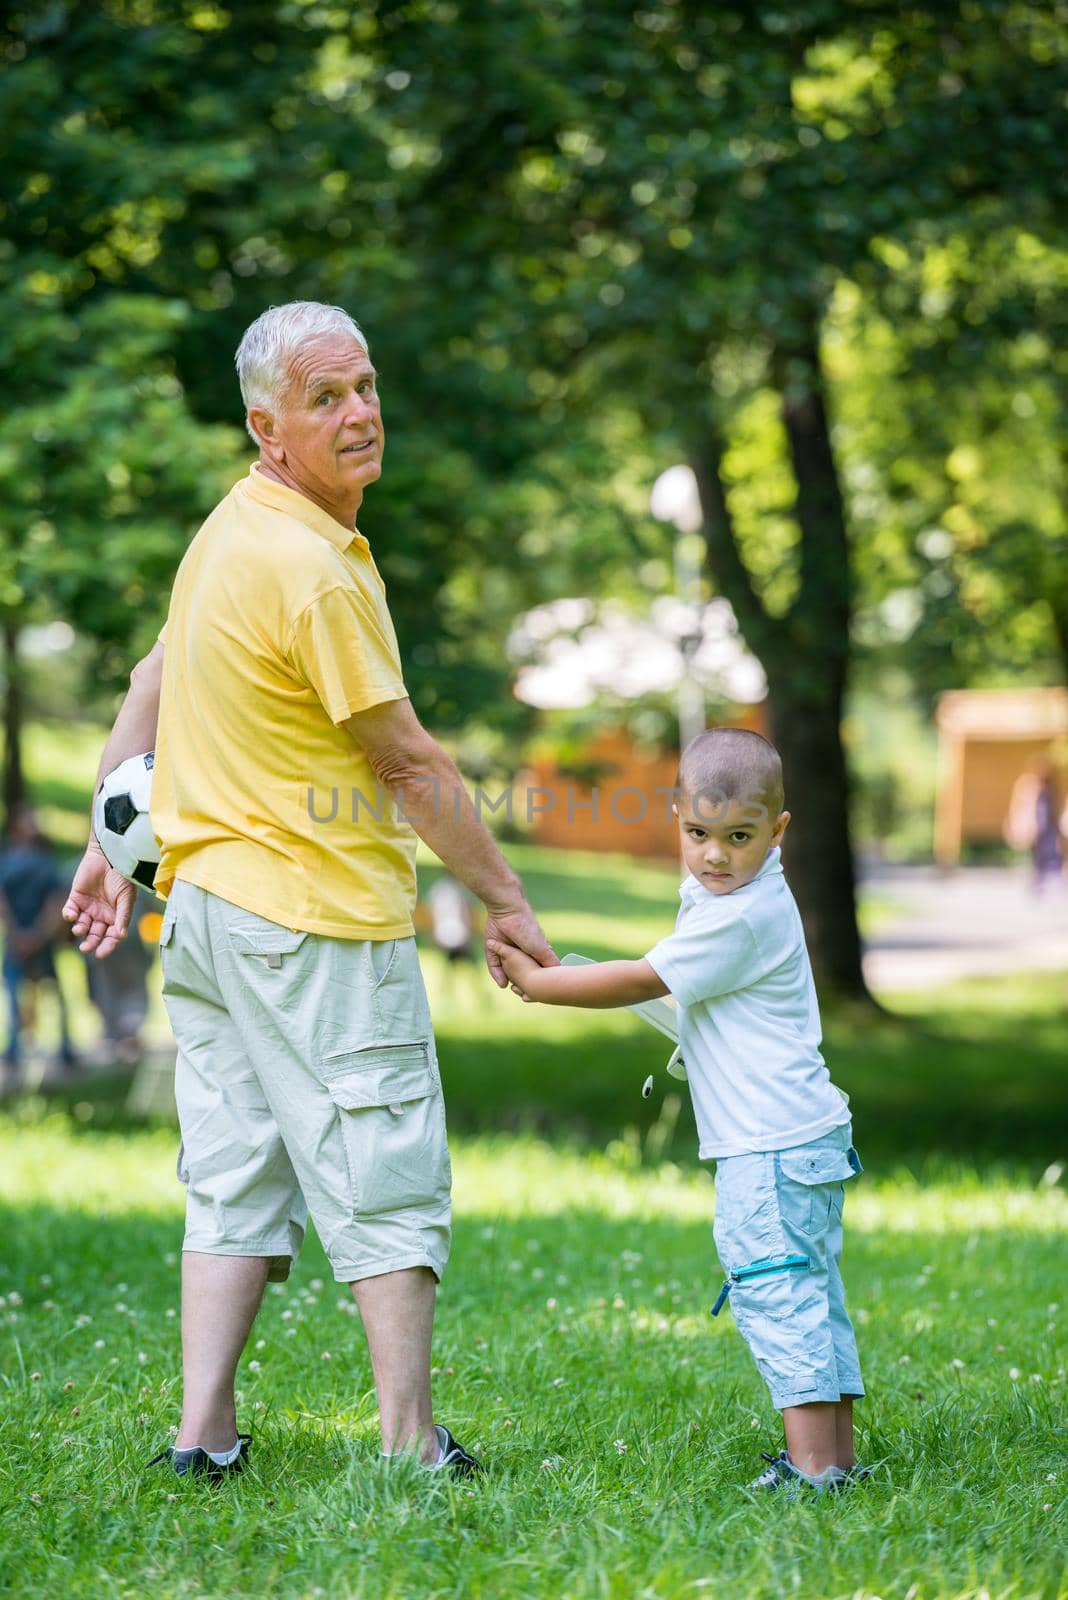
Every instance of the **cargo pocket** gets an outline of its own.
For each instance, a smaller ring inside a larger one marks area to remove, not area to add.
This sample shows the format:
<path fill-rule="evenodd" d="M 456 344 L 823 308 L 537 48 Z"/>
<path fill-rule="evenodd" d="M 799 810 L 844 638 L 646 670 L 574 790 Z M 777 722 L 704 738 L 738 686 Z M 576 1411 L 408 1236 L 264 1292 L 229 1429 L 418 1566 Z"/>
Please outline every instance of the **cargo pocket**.
<path fill-rule="evenodd" d="M 373 1215 L 431 1203 L 448 1195 L 450 1179 L 442 1097 L 427 1042 L 366 1047 L 325 1057 L 320 1061 L 324 1084 L 339 1113 L 356 1214 Z"/>
<path fill-rule="evenodd" d="M 846 1150 L 815 1146 L 779 1152 L 777 1158 L 782 1175 L 787 1181 L 780 1198 L 784 1218 L 805 1234 L 816 1237 L 830 1224 L 833 1210 L 841 1211 L 842 1185 L 861 1170 L 859 1159 L 852 1147 Z"/>
<path fill-rule="evenodd" d="M 227 931 L 233 948 L 239 956 L 256 959 L 259 965 L 268 968 L 281 968 L 285 956 L 294 954 L 308 938 L 307 932 L 302 930 L 293 931 L 279 926 L 274 926 L 265 922 L 263 927 L 231 926 Z"/>

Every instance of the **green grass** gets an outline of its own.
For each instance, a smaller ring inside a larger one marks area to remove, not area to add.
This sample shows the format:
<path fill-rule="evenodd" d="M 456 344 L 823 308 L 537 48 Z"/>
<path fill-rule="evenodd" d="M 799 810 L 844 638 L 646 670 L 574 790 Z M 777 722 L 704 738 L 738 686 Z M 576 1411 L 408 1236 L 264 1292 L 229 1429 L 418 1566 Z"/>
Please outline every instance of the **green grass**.
<path fill-rule="evenodd" d="M 739 1486 L 777 1436 L 776 1420 L 728 1316 L 713 1324 L 705 1310 L 716 1285 L 708 1227 L 711 1183 L 703 1173 L 636 1169 L 626 1157 L 512 1137 L 456 1141 L 456 1251 L 441 1297 L 436 1349 L 438 1413 L 487 1458 L 493 1474 L 477 1490 L 378 1469 L 369 1368 L 357 1324 L 313 1242 L 289 1283 L 269 1293 L 240 1377 L 243 1419 L 257 1431 L 253 1471 L 216 1491 L 141 1469 L 177 1417 L 176 1255 L 181 1216 L 169 1135 L 89 1132 L 32 1105 L 0 1130 L 4 1199 L 0 1329 L 5 1404 L 0 1430 L 0 1583 L 9 1594 L 91 1596 L 602 1596 L 751 1595 L 1052 1597 L 1063 1594 L 1057 1530 L 1063 1535 L 1063 1309 L 1055 1303 L 1066 1203 L 1061 1189 L 961 1173 L 922 1187 L 902 1177 L 867 1177 L 851 1199 L 847 1274 L 872 1397 L 860 1410 L 864 1455 L 885 1462 L 876 1481 L 837 1504 L 754 1503 Z"/>
<path fill-rule="evenodd" d="M 728 1314 L 713 1322 L 706 1311 L 720 1283 L 710 1235 L 712 1183 L 694 1159 L 692 1116 L 660 1069 L 668 1053 L 629 1015 L 532 1008 L 426 953 L 453 1136 L 456 1195 L 455 1251 L 441 1295 L 435 1350 L 437 1412 L 493 1469 L 478 1489 L 378 1467 L 371 1374 L 358 1323 L 312 1237 L 288 1284 L 270 1291 L 240 1372 L 241 1420 L 257 1433 L 250 1474 L 215 1490 L 141 1470 L 178 1418 L 177 1267 L 182 1217 L 172 1128 L 138 1124 L 125 1112 L 126 1080 L 100 1077 L 66 1097 L 24 1099 L 0 1111 L 0 1593 L 130 1600 L 264 1595 L 379 1600 L 594 1600 L 720 1595 L 835 1600 L 1064 1600 L 1064 1323 L 1065 977 L 1041 974 L 893 998 L 885 1015 L 840 1013 L 827 1018 L 827 1052 L 835 1077 L 850 1093 L 866 1173 L 849 1192 L 845 1271 L 870 1393 L 858 1414 L 863 1455 L 883 1463 L 875 1480 L 837 1503 L 754 1502 L 741 1487 L 779 1440 L 777 1419 Z M 518 845 L 510 851 L 559 949 L 636 954 L 670 926 L 677 895 L 672 870 L 609 857 L 549 854 Z M 82 1000 L 75 1022 L 83 1039 L 93 1027 Z M 64 957 L 72 990 L 81 978 L 72 952 Z M 657 1091 L 643 1102 L 639 1086 L 652 1071 Z"/>

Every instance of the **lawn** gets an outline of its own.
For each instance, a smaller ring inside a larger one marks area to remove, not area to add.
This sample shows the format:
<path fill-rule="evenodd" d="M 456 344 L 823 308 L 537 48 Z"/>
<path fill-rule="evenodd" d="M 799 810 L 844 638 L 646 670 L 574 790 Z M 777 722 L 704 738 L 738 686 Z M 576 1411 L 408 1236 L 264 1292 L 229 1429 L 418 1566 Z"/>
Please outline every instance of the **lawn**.
<path fill-rule="evenodd" d="M 629 1015 L 526 1008 L 476 974 L 446 969 L 431 951 L 426 960 L 453 1133 L 457 1217 L 453 1260 L 442 1290 L 435 1356 L 437 1414 L 488 1461 L 490 1477 L 475 1489 L 379 1466 L 370 1370 L 357 1320 L 312 1237 L 288 1284 L 270 1290 L 240 1373 L 242 1419 L 257 1435 L 250 1473 L 215 1490 L 142 1469 L 176 1424 L 178 1407 L 177 1263 L 181 1210 L 172 1128 L 130 1118 L 123 1078 L 100 1076 L 66 1097 L 23 1099 L 0 1112 L 0 1593 L 102 1597 L 334 1596 L 370 1599 L 664 1600 L 701 1594 L 829 1600 L 1061 1600 L 1065 1587 L 1064 1256 L 1064 1062 L 1068 1056 L 1063 977 L 1047 975 L 889 999 L 886 1014 L 827 1018 L 827 1051 L 836 1078 L 850 1093 L 866 1172 L 848 1196 L 846 1275 L 870 1392 L 859 1412 L 862 1455 L 880 1464 L 874 1480 L 834 1503 L 755 1501 L 743 1487 L 778 1440 L 777 1419 L 728 1315 L 707 1316 L 720 1280 L 710 1240 L 711 1180 L 693 1159 L 692 1117 L 662 1068 L 660 1040 Z M 670 923 L 676 898 L 673 872 L 610 857 L 558 856 L 517 845 L 511 852 L 557 946 L 599 955 L 645 949 Z"/>

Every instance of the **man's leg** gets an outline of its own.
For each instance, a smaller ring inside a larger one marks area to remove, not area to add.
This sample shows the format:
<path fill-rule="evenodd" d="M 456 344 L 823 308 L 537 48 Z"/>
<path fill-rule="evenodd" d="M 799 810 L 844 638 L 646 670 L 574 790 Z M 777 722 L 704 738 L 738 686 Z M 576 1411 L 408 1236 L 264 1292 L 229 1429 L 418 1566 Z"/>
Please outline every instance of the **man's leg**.
<path fill-rule="evenodd" d="M 262 1298 L 270 1264 L 269 1258 L 227 1256 L 186 1251 L 182 1265 L 183 1412 L 175 1447 L 227 1451 L 237 1440 L 234 1383 L 237 1366 Z"/>
<path fill-rule="evenodd" d="M 421 1460 L 431 1463 L 438 1460 L 440 1445 L 433 1423 L 430 1387 L 430 1355 L 436 1291 L 435 1273 L 423 1266 L 359 1280 L 350 1285 L 361 1315 L 369 1347 L 379 1406 L 383 1452 L 389 1454 L 418 1450 Z"/>

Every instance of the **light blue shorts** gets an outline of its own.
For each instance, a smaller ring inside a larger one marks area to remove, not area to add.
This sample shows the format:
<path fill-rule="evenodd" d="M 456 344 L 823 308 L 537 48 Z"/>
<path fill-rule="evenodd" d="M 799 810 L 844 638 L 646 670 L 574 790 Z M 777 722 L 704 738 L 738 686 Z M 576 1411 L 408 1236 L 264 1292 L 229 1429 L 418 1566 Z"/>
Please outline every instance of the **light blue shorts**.
<path fill-rule="evenodd" d="M 862 1170 L 848 1123 L 806 1144 L 778 1151 L 724 1157 L 717 1162 L 714 1240 L 729 1286 L 729 1301 L 736 1323 L 768 1385 L 774 1406 L 779 1409 L 815 1402 L 830 1402 L 864 1393 L 855 1338 L 847 1312 L 840 1270 L 844 1184 Z"/>

